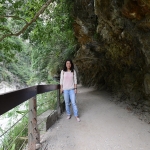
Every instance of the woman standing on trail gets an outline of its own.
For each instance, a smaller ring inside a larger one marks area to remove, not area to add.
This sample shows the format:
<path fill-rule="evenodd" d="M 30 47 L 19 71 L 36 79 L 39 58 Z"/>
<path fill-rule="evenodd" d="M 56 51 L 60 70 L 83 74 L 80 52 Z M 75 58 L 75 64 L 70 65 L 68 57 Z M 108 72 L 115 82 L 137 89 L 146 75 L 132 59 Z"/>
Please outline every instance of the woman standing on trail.
<path fill-rule="evenodd" d="M 60 92 L 64 94 L 65 105 L 67 114 L 67 119 L 70 119 L 71 118 L 70 107 L 70 100 L 73 108 L 74 114 L 74 117 L 75 115 L 77 121 L 81 121 L 80 120 L 78 116 L 78 109 L 76 104 L 76 100 L 77 86 L 77 80 L 76 71 L 74 70 L 74 66 L 72 61 L 70 60 L 66 60 L 64 66 L 64 68 L 61 72 L 60 79 Z"/>

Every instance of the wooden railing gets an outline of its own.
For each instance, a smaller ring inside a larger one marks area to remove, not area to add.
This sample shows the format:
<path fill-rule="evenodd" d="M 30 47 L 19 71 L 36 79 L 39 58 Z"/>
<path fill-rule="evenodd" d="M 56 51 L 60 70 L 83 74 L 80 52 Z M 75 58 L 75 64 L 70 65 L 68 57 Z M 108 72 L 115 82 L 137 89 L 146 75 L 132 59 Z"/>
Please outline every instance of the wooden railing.
<path fill-rule="evenodd" d="M 36 144 L 39 143 L 40 143 L 40 135 L 37 126 L 37 113 L 36 96 L 37 94 L 41 94 L 43 93 L 52 91 L 57 90 L 57 109 L 60 114 L 60 85 L 38 85 L 36 86 L 35 86 L 19 90 L 7 93 L 1 94 L 0 97 L 0 115 L 4 114 L 5 113 L 13 108 L 14 108 L 20 104 L 28 100 L 29 100 L 29 114 L 28 131 L 28 150 L 35 150 L 36 148 Z"/>

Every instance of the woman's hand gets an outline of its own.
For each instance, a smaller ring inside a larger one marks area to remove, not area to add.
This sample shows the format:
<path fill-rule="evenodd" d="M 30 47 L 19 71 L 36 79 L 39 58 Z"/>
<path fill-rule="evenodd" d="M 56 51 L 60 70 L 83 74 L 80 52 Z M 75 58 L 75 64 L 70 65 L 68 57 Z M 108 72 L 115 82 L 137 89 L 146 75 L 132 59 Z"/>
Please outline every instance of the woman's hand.
<path fill-rule="evenodd" d="M 75 94 L 77 94 L 77 89 L 73 90 L 75 91 Z"/>
<path fill-rule="evenodd" d="M 61 95 L 63 93 L 63 89 L 61 87 L 60 91 Z"/>

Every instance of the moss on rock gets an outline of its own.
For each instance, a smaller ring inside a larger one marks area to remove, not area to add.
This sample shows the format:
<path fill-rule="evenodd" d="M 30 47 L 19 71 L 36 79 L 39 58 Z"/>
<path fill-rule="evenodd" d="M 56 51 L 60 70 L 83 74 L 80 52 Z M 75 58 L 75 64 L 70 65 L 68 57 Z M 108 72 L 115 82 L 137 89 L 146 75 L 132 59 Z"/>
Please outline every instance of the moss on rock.
<path fill-rule="evenodd" d="M 74 4 L 74 10 L 78 9 L 78 11 L 75 15 L 74 14 L 75 18 L 80 18 L 80 21 L 76 21 L 78 29 L 74 28 L 75 35 L 78 40 L 80 46 L 75 57 L 75 62 L 78 68 L 81 78 L 82 84 L 90 86 L 94 85 L 98 87 L 102 86 L 116 93 L 123 93 L 120 95 L 125 95 L 126 99 L 130 99 L 138 104 L 138 101 L 144 105 L 144 101 L 149 101 L 148 95 L 150 94 L 149 68 L 150 66 L 150 39 L 149 22 L 146 22 L 150 12 L 149 2 L 145 0 L 136 0 L 138 1 L 129 0 L 124 2 L 119 0 L 106 0 L 105 2 L 101 0 L 93 0 L 91 1 L 87 0 L 84 6 L 80 3 L 81 1 L 77 0 Z M 87 32 L 83 32 L 83 25 Z M 91 15 L 87 15 L 89 10 Z M 93 18 L 89 18 L 92 14 Z M 143 3 L 146 6 L 142 6 Z"/>

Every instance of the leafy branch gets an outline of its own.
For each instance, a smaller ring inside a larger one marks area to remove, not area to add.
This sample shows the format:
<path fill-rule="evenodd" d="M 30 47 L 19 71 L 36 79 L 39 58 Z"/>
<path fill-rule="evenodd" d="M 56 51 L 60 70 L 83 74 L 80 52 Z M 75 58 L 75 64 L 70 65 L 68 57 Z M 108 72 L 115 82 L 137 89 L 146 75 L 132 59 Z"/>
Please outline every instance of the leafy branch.
<path fill-rule="evenodd" d="M 4 31 L 4 30 L 11 33 L 12 35 L 13 33 L 7 28 L 1 28 L 0 26 L 0 30 Z M 0 33 L 0 35 L 1 35 L 1 34 Z"/>
<path fill-rule="evenodd" d="M 35 15 L 32 20 L 28 23 L 27 20 L 25 25 L 19 32 L 15 33 L 11 33 L 3 35 L 0 39 L 0 41 L 1 41 L 7 37 L 14 36 L 18 36 L 23 33 L 24 33 L 27 28 L 34 22 L 36 21 L 40 14 L 42 14 L 52 1 L 53 0 L 48 0 L 41 8 Z M 19 19 L 22 19 L 18 17 L 16 17 Z M 3 17 L 2 15 L 1 17 Z"/>
<path fill-rule="evenodd" d="M 16 16 L 9 15 L 11 16 L 0 16 L 0 18 L 12 18 L 20 20 L 23 20 L 27 23 L 25 24 L 29 23 L 24 19 L 20 17 Z"/>

